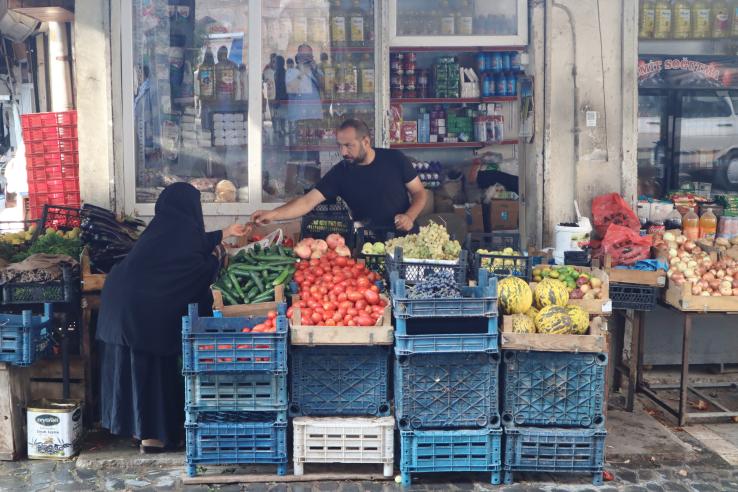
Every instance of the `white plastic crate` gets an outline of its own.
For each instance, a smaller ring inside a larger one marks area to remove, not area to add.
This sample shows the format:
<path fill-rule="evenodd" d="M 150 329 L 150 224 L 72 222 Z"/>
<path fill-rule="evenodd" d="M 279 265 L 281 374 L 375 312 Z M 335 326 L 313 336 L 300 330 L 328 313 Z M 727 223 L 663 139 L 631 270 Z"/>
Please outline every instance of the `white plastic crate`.
<path fill-rule="evenodd" d="M 321 418 L 311 417 L 298 417 L 293 419 L 294 441 L 294 475 L 304 475 L 304 463 L 357 463 L 362 464 L 371 463 L 382 464 L 384 476 L 391 477 L 393 473 L 394 447 L 394 417 L 348 417 L 344 418 L 332 417 Z"/>

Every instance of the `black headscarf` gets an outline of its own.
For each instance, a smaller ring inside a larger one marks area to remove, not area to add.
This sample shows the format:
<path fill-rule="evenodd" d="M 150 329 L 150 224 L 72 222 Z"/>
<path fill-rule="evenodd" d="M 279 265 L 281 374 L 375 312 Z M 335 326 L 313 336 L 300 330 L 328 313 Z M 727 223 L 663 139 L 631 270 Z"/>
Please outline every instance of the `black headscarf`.
<path fill-rule="evenodd" d="M 208 288 L 217 273 L 219 262 L 211 253 L 213 249 L 222 239 L 220 232 L 205 234 L 199 191 L 187 183 L 175 183 L 166 188 L 157 200 L 154 218 L 127 257 L 113 269 L 107 277 L 102 294 L 102 302 L 98 323 L 97 338 L 105 342 L 128 346 L 136 350 L 162 355 L 170 355 L 181 351 L 181 317 L 186 314 L 188 303 L 200 303 L 202 314 L 208 314 L 213 301 Z"/>

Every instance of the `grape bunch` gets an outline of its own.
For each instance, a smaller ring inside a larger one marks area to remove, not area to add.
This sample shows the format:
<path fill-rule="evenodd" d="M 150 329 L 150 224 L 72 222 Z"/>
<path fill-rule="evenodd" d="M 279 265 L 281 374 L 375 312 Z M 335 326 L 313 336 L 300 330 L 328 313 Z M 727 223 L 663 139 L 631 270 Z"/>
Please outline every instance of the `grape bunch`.
<path fill-rule="evenodd" d="M 461 297 L 461 292 L 455 280 L 454 271 L 446 270 L 427 272 L 421 282 L 408 288 L 408 297 L 411 299 L 431 299 L 454 298 Z"/>
<path fill-rule="evenodd" d="M 421 259 L 454 260 L 458 259 L 461 251 L 461 246 L 459 242 L 451 239 L 449 234 L 445 227 L 431 221 L 428 225 L 420 227 L 418 234 L 411 234 L 401 237 L 389 240 L 386 244 L 386 250 L 393 253 L 396 246 L 403 248 L 403 257 L 409 259 Z"/>

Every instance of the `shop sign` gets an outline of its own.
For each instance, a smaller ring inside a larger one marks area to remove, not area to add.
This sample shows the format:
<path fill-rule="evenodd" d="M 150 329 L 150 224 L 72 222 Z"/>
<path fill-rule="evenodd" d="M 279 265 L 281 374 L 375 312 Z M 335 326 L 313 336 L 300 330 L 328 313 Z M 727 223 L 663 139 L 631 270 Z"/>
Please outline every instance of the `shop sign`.
<path fill-rule="evenodd" d="M 712 88 L 716 89 L 738 87 L 738 57 L 718 56 L 714 57 L 700 56 L 681 56 L 654 55 L 640 57 L 638 64 L 638 84 L 640 88 L 682 88 L 689 89 Z"/>

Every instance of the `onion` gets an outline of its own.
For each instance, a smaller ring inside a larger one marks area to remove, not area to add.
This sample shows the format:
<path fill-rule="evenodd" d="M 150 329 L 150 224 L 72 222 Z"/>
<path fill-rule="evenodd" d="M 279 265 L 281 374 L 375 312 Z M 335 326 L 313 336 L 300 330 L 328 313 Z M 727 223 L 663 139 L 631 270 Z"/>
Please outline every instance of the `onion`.
<path fill-rule="evenodd" d="M 691 269 L 695 269 L 697 266 L 697 262 L 694 260 L 689 260 L 688 263 L 688 267 Z"/>
<path fill-rule="evenodd" d="M 683 243 L 683 247 L 686 251 L 691 252 L 695 249 L 696 245 L 694 241 L 690 240 L 688 240 Z"/>
<path fill-rule="evenodd" d="M 716 279 L 715 275 L 713 273 L 709 272 L 706 273 L 702 275 L 702 279 L 708 281 L 708 282 Z"/>
<path fill-rule="evenodd" d="M 691 269 L 688 269 L 684 271 L 685 278 L 692 279 L 698 278 L 697 277 L 695 270 Z"/>
<path fill-rule="evenodd" d="M 710 292 L 706 291 L 703 291 L 700 295 L 705 297 L 709 297 L 711 295 Z"/>
<path fill-rule="evenodd" d="M 670 232 L 665 232 L 662 237 L 664 241 L 671 242 L 669 241 L 674 242 L 676 241 L 676 237 L 674 233 Z"/>
<path fill-rule="evenodd" d="M 672 278 L 670 277 L 674 274 L 674 270 L 670 269 L 667 272 L 667 277 Z"/>
<path fill-rule="evenodd" d="M 711 295 L 713 297 L 719 297 L 723 295 L 718 291 L 714 291 L 716 292 L 712 292 Z"/>
<path fill-rule="evenodd" d="M 709 289 L 709 282 L 703 279 L 699 282 L 703 290 L 705 290 Z"/>
<path fill-rule="evenodd" d="M 712 280 L 708 282 L 710 289 L 714 291 L 715 290 L 719 289 L 721 281 L 719 280 L 715 279 L 717 280 Z"/>
<path fill-rule="evenodd" d="M 687 240 L 686 236 L 682 235 L 679 235 L 676 239 L 677 244 L 681 245 L 685 243 Z"/>
<path fill-rule="evenodd" d="M 679 272 L 675 272 L 672 276 L 671 279 L 675 284 L 679 286 L 684 284 L 685 283 L 685 279 L 684 274 Z"/>
<path fill-rule="evenodd" d="M 720 279 L 724 278 L 726 274 L 725 270 L 721 270 L 723 269 L 719 270 L 718 270 L 716 274 L 716 277 Z"/>
<path fill-rule="evenodd" d="M 724 296 L 728 296 L 732 295 L 732 286 L 730 283 L 726 282 L 721 282 L 719 290 L 720 294 Z"/>
<path fill-rule="evenodd" d="M 677 267 L 679 271 L 684 272 L 688 270 L 688 264 L 684 262 L 680 262 L 677 266 Z"/>
<path fill-rule="evenodd" d="M 669 253 L 668 254 L 669 258 L 673 258 L 677 256 L 678 255 L 678 251 L 679 250 L 671 248 L 673 249 L 669 249 Z"/>
<path fill-rule="evenodd" d="M 704 267 L 703 266 L 699 266 L 696 270 L 697 275 L 700 277 L 702 277 L 705 273 L 706 271 Z"/>
<path fill-rule="evenodd" d="M 681 261 L 680 258 L 679 258 L 675 256 L 669 260 L 670 265 L 673 265 Z"/>
<path fill-rule="evenodd" d="M 702 293 L 702 289 L 701 285 L 697 284 L 694 284 L 691 289 L 692 295 L 698 296 L 699 295 Z"/>

